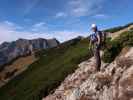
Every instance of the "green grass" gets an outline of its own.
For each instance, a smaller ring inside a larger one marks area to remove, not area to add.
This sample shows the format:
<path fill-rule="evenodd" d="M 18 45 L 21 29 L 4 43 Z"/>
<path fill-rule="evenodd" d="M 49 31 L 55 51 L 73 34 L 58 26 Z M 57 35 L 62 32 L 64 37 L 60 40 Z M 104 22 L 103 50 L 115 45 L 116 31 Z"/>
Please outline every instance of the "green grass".
<path fill-rule="evenodd" d="M 41 96 L 45 96 L 58 86 L 59 86 L 61 82 L 65 79 L 66 76 L 74 71 L 77 67 L 78 63 L 89 58 L 91 53 L 88 52 L 88 41 L 87 39 L 81 40 L 75 40 L 77 39 L 70 41 L 65 43 L 61 45 L 57 48 L 53 48 L 48 50 L 44 50 L 36 54 L 38 55 L 35 56 L 39 57 L 39 60 L 29 66 L 28 70 L 27 70 L 17 77 L 11 81 L 6 85 L 0 89 L 0 100 L 39 100 L 43 97 Z"/>

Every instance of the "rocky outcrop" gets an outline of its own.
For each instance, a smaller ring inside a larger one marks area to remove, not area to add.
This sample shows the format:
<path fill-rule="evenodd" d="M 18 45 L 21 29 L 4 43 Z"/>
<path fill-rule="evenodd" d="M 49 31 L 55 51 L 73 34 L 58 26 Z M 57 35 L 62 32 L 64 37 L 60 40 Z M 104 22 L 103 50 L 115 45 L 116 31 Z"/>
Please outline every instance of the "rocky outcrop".
<path fill-rule="evenodd" d="M 123 52 L 110 64 L 108 64 L 102 63 L 101 71 L 99 72 L 98 73 L 95 69 L 95 62 L 94 58 L 92 58 L 87 61 L 85 61 L 80 64 L 79 63 L 79 67 L 73 74 L 69 75 L 55 91 L 54 93 L 47 96 L 48 97 L 43 98 L 43 100 L 133 100 L 133 48 L 129 48 L 131 49 L 125 49 L 127 50 L 126 53 L 124 48 Z"/>
<path fill-rule="evenodd" d="M 40 38 L 38 39 L 29 40 L 25 39 L 20 39 L 10 43 L 6 42 L 4 42 L 4 43 L 0 45 L 0 66 L 1 66 L 8 63 L 14 59 L 20 56 L 24 56 L 29 54 L 35 51 L 36 50 L 44 49 L 49 48 L 51 48 L 56 46 L 60 43 L 55 39 L 50 39 L 48 40 Z"/>

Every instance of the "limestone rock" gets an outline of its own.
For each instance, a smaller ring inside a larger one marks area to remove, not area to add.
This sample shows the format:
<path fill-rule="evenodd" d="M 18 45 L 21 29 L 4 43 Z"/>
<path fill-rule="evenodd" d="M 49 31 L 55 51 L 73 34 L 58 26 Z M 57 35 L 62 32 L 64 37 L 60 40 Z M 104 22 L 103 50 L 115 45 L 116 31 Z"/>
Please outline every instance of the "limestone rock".
<path fill-rule="evenodd" d="M 116 60 L 111 63 L 112 64 L 107 65 L 103 63 L 102 62 L 102 68 L 105 69 L 99 72 L 95 71 L 94 60 L 94 58 L 91 58 L 90 60 L 82 62 L 83 63 L 79 64 L 79 67 L 73 74 L 69 75 L 55 91 L 54 93 L 47 96 L 48 97 L 43 98 L 43 100 L 133 100 L 133 48 L 130 48 L 127 52 L 118 56 Z M 106 66 L 106 68 L 104 67 L 103 66 Z"/>

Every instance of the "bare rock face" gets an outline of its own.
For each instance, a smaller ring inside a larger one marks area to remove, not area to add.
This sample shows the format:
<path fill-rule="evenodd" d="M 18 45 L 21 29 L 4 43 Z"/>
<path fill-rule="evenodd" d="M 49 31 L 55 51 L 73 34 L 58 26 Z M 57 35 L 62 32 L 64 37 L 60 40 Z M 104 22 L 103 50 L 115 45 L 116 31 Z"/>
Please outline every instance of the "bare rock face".
<path fill-rule="evenodd" d="M 133 48 L 130 48 L 126 53 L 122 54 L 119 57 L 115 58 L 117 59 L 110 64 L 108 64 L 102 63 L 102 67 L 100 72 L 95 71 L 95 67 L 94 65 L 95 59 L 93 58 L 80 64 L 79 63 L 79 67 L 73 74 L 69 75 L 55 91 L 54 93 L 47 96 L 48 97 L 43 98 L 43 100 L 133 100 Z"/>
<path fill-rule="evenodd" d="M 25 39 L 20 39 L 10 43 L 6 42 L 4 42 L 4 43 L 0 45 L 0 66 L 1 66 L 8 63 L 14 59 L 20 56 L 24 56 L 31 53 L 32 52 L 34 52 L 34 50 L 38 50 L 42 49 L 51 48 L 56 46 L 60 43 L 55 39 L 50 39 L 48 40 L 40 38 L 38 39 L 29 40 Z"/>

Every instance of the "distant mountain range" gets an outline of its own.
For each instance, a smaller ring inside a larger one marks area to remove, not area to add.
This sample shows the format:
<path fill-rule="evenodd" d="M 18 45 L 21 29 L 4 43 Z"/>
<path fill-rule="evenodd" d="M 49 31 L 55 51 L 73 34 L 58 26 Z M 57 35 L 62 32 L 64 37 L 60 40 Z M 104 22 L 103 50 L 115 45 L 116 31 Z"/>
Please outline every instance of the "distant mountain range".
<path fill-rule="evenodd" d="M 37 50 L 45 49 L 50 48 L 56 47 L 59 43 L 59 41 L 55 39 L 47 39 L 40 38 L 31 40 L 23 39 L 19 39 L 15 41 L 8 43 L 10 42 L 5 42 L 0 45 L 0 67 L 11 62 L 13 60 L 17 58 L 17 57 L 29 55 L 30 54 Z"/>

